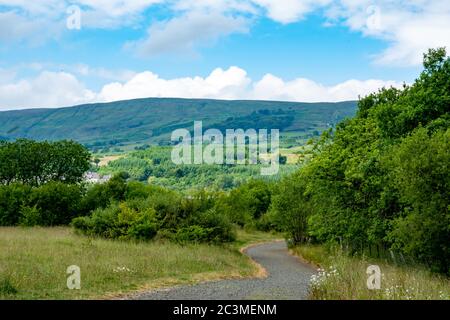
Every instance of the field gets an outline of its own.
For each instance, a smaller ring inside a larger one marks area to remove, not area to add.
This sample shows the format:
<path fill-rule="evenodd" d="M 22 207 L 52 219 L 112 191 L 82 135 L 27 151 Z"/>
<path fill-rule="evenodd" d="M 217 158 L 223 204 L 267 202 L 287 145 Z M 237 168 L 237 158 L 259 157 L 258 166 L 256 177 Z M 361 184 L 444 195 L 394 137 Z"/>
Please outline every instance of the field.
<path fill-rule="evenodd" d="M 257 269 L 250 259 L 240 253 L 238 248 L 255 242 L 266 241 L 278 236 L 259 232 L 238 231 L 238 242 L 232 245 L 220 246 L 190 244 L 183 246 L 166 242 L 158 242 L 140 243 L 87 238 L 74 234 L 70 228 L 59 227 L 55 228 L 0 228 L 0 299 L 81 299 L 117 297 L 121 294 L 133 291 L 220 278 L 248 277 L 258 273 Z M 81 268 L 81 290 L 69 290 L 66 285 L 67 279 L 66 268 L 75 264 Z"/>
<path fill-rule="evenodd" d="M 321 246 L 305 245 L 293 249 L 292 251 L 307 261 L 321 267 L 319 274 L 312 282 L 310 298 L 317 300 L 368 300 L 372 299 L 383 300 L 450 300 L 450 279 L 430 272 L 423 268 L 416 266 L 396 265 L 387 261 L 365 258 L 350 257 L 337 250 L 328 250 Z M 369 265 L 379 265 L 381 272 L 381 290 L 368 290 L 367 285 L 368 276 L 365 271 Z"/>

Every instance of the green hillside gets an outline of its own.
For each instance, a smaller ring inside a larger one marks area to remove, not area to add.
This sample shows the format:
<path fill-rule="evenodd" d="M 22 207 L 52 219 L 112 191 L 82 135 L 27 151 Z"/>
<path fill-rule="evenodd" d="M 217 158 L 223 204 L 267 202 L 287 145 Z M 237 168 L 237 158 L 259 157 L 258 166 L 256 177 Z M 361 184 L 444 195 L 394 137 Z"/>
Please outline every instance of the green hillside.
<path fill-rule="evenodd" d="M 150 143 L 165 145 L 170 143 L 170 134 L 174 129 L 192 127 L 194 120 L 198 121 L 202 120 L 205 128 L 256 128 L 276 128 L 281 130 L 284 144 L 296 144 L 299 139 L 307 139 L 343 119 L 354 115 L 356 108 L 356 102 L 327 103 L 301 103 L 262 101 L 231 101 L 188 99 L 172 99 L 151 98 L 99 104 L 94 104 L 55 109 L 38 109 L 0 112 L 0 139 L 9 140 L 20 138 L 27 138 L 41 140 L 73 139 L 83 143 L 92 148 Z"/>

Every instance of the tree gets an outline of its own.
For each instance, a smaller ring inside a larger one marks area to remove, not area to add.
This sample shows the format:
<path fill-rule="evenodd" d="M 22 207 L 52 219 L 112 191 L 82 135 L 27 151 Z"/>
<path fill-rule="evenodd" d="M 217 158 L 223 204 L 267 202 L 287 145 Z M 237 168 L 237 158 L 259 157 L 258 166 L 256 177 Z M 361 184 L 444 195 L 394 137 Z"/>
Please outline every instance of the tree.
<path fill-rule="evenodd" d="M 389 235 L 395 247 L 401 249 L 409 255 L 417 257 L 438 271 L 450 273 L 450 203 L 449 199 L 450 191 L 450 129 L 434 132 L 430 136 L 426 128 L 419 128 L 407 137 L 386 156 L 386 164 L 391 170 L 391 176 L 392 182 L 398 189 L 400 200 L 404 205 L 404 211 L 393 221 L 393 228 Z"/>
<path fill-rule="evenodd" d="M 0 142 L 0 183 L 8 185 L 14 182 L 18 182 L 34 186 L 38 186 L 53 181 L 59 181 L 68 184 L 77 183 L 82 181 L 84 173 L 90 168 L 90 155 L 88 150 L 84 147 L 76 142 L 70 141 L 46 142 L 48 141 L 38 142 L 24 139 L 20 139 L 14 142 Z"/>
<path fill-rule="evenodd" d="M 282 230 L 286 232 L 294 244 L 300 244 L 306 242 L 308 238 L 308 232 L 307 221 L 312 212 L 312 205 L 307 190 L 305 176 L 301 173 L 285 178 L 278 184 L 276 190 L 272 196 L 272 202 L 269 214 L 273 217 L 274 221 Z"/>
<path fill-rule="evenodd" d="M 449 161 L 448 132 L 450 125 L 450 61 L 443 48 L 428 51 L 424 58 L 424 70 L 413 85 L 398 89 L 383 89 L 360 100 L 357 115 L 340 123 L 333 132 L 324 134 L 315 149 L 317 153 L 311 162 L 301 169 L 308 182 L 306 187 L 312 204 L 308 227 L 310 235 L 321 241 L 328 242 L 344 241 L 349 247 L 358 252 L 375 245 L 399 250 L 446 273 L 450 268 L 449 249 L 450 235 L 448 211 L 449 205 L 448 173 Z M 299 190 L 300 199 L 305 194 Z"/>

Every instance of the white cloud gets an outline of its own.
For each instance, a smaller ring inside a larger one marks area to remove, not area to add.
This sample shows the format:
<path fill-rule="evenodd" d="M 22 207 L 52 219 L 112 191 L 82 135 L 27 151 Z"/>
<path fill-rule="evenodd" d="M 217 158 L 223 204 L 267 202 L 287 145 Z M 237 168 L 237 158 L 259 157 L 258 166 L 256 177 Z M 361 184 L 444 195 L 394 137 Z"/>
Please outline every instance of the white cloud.
<path fill-rule="evenodd" d="M 9 43 L 14 42 L 20 42 L 24 40 L 29 40 L 32 44 L 36 45 L 44 43 L 48 38 L 56 38 L 60 33 L 62 28 L 61 25 L 53 21 L 41 18 L 29 19 L 21 15 L 14 11 L 8 11 L 4 12 L 0 12 L 0 43 L 3 42 Z M 46 33 L 37 33 L 36 30 L 46 30 Z"/>
<path fill-rule="evenodd" d="M 422 55 L 429 48 L 445 46 L 450 49 L 450 2 L 438 0 L 417 0 L 401 1 L 379 0 L 339 0 L 327 7 L 327 16 L 332 22 L 344 24 L 352 30 L 360 32 L 365 36 L 379 38 L 388 42 L 388 49 L 375 55 L 375 62 L 382 64 L 401 66 L 419 65 L 422 61 Z"/>
<path fill-rule="evenodd" d="M 251 96 L 252 98 L 265 100 L 299 101 L 306 102 L 333 102 L 340 101 L 355 100 L 360 96 L 364 96 L 383 87 L 388 87 L 392 86 L 400 88 L 403 84 L 393 81 L 371 80 L 360 81 L 362 80 L 349 80 L 339 84 L 330 86 L 325 86 L 309 79 L 299 78 L 291 81 L 287 81 L 267 73 L 260 81 L 255 83 Z"/>
<path fill-rule="evenodd" d="M 195 98 L 209 98 L 232 99 L 237 99 L 245 96 L 251 81 L 247 76 L 246 71 L 236 67 L 231 67 L 225 71 L 217 67 L 208 77 L 191 77 L 166 80 L 151 72 L 147 72 L 139 73 L 129 81 L 124 83 L 112 83 L 104 86 L 99 95 L 99 99 L 103 101 L 111 101 L 136 98 L 155 97 L 172 97 Z"/>
<path fill-rule="evenodd" d="M 324 6 L 333 1 L 330 0 L 250 0 L 254 3 L 261 7 L 265 10 L 268 17 L 276 21 L 284 24 L 289 23 L 295 22 L 303 18 L 307 14 L 316 9 Z"/>
<path fill-rule="evenodd" d="M 309 79 L 299 78 L 290 81 L 286 81 L 271 74 L 267 74 L 258 81 L 252 81 L 247 75 L 246 71 L 237 67 L 231 67 L 226 70 L 216 69 L 207 77 L 178 78 L 166 80 L 151 72 L 140 73 L 130 80 L 124 83 L 112 83 L 104 86 L 98 97 L 101 101 L 113 101 L 137 98 L 155 97 L 204 98 L 227 99 L 244 99 L 313 102 L 331 102 L 351 100 L 356 100 L 359 96 L 363 96 L 376 91 L 381 88 L 393 86 L 399 88 L 404 84 L 394 81 L 372 80 L 350 80 L 331 86 L 326 86 Z"/>
<path fill-rule="evenodd" d="M 0 41 L 15 39 L 18 40 L 38 38 L 41 42 L 58 36 L 64 29 L 67 7 L 71 4 L 78 4 L 83 8 L 82 27 L 93 28 L 108 28 L 124 26 L 147 26 L 149 35 L 136 43 L 136 49 L 145 54 L 165 53 L 170 51 L 191 50 L 195 46 L 204 44 L 233 33 L 247 32 L 254 20 L 264 16 L 283 24 L 293 23 L 305 18 L 309 14 L 318 14 L 324 16 L 324 26 L 343 25 L 368 37 L 378 38 L 387 42 L 388 46 L 385 50 L 374 55 L 374 62 L 393 65 L 416 65 L 421 63 L 423 52 L 432 47 L 445 46 L 450 47 L 450 1 L 434 0 L 236 0 L 135 0 L 131 1 L 117 0 L 41 0 L 37 1 L 19 0 L 0 0 L 0 6 L 7 8 L 0 15 Z M 170 13 L 167 20 L 145 21 L 143 12 L 156 4 L 163 4 Z"/>
<path fill-rule="evenodd" d="M 0 110 L 46 107 L 58 107 L 72 105 L 94 101 L 96 97 L 92 91 L 86 89 L 83 84 L 78 81 L 76 77 L 70 74 L 62 72 L 57 73 L 53 72 L 44 71 L 34 78 L 30 79 L 23 79 L 7 84 L 0 84 L 0 95 L 2 98 L 0 104 Z"/>
<path fill-rule="evenodd" d="M 165 79 L 149 71 L 138 73 L 126 80 L 108 83 L 98 92 L 89 89 L 71 73 L 43 71 L 33 78 L 18 79 L 10 80 L 16 75 L 11 71 L 0 68 L 0 93 L 1 99 L 0 110 L 19 109 L 43 107 L 61 107 L 93 102 L 107 102 L 140 98 L 155 97 L 194 98 L 207 98 L 232 100 L 241 99 L 310 102 L 330 102 L 352 100 L 376 91 L 382 87 L 402 87 L 401 83 L 392 81 L 374 80 L 350 80 L 331 86 L 326 86 L 309 79 L 299 78 L 288 81 L 282 79 L 271 74 L 266 74 L 262 79 L 255 81 L 249 78 L 246 71 L 238 67 L 233 66 L 225 70 L 220 68 L 215 69 L 206 77 L 199 76 L 169 79 Z M 96 70 L 85 66 L 88 73 Z"/>
<path fill-rule="evenodd" d="M 175 52 L 193 52 L 195 45 L 204 44 L 214 41 L 220 37 L 228 35 L 237 32 L 244 33 L 248 31 L 248 21 L 244 18 L 225 15 L 215 12 L 190 12 L 186 14 L 167 21 L 163 21 L 157 22 L 151 25 L 148 31 L 148 37 L 143 40 L 130 44 L 132 48 L 138 52 L 138 54 L 147 56 Z"/>

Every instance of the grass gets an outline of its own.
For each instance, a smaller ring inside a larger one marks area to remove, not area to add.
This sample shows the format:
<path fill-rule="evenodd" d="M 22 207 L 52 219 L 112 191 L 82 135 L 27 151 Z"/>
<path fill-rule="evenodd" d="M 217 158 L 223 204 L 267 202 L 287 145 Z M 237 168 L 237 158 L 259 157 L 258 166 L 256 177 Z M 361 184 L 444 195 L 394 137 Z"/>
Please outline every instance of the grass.
<path fill-rule="evenodd" d="M 88 238 L 74 234 L 71 228 L 0 228 L 0 299 L 84 299 L 113 297 L 134 291 L 222 278 L 247 277 L 257 274 L 257 268 L 250 259 L 239 252 L 238 246 L 258 241 L 269 240 L 275 237 L 264 233 L 239 231 L 239 241 L 232 245 L 216 246 L 200 244 L 183 246 L 171 243 L 154 242 L 140 243 Z M 67 266 L 76 265 L 81 268 L 81 290 L 68 290 L 67 285 Z"/>
<path fill-rule="evenodd" d="M 370 259 L 363 257 L 350 257 L 339 251 L 327 249 L 323 246 L 306 245 L 293 248 L 293 252 L 308 261 L 320 267 L 319 273 L 311 282 L 310 298 L 317 300 L 420 300 L 450 300 L 450 279 L 440 275 L 434 274 L 420 267 L 399 266 L 383 261 Z M 381 270 L 381 290 L 368 290 L 367 285 L 368 276 L 366 272 L 368 265 L 378 265 Z"/>
<path fill-rule="evenodd" d="M 279 233 L 269 233 L 258 231 L 250 231 L 242 229 L 237 229 L 237 240 L 232 245 L 237 249 L 239 249 L 253 244 L 260 243 L 277 240 L 283 239 L 283 235 Z"/>

